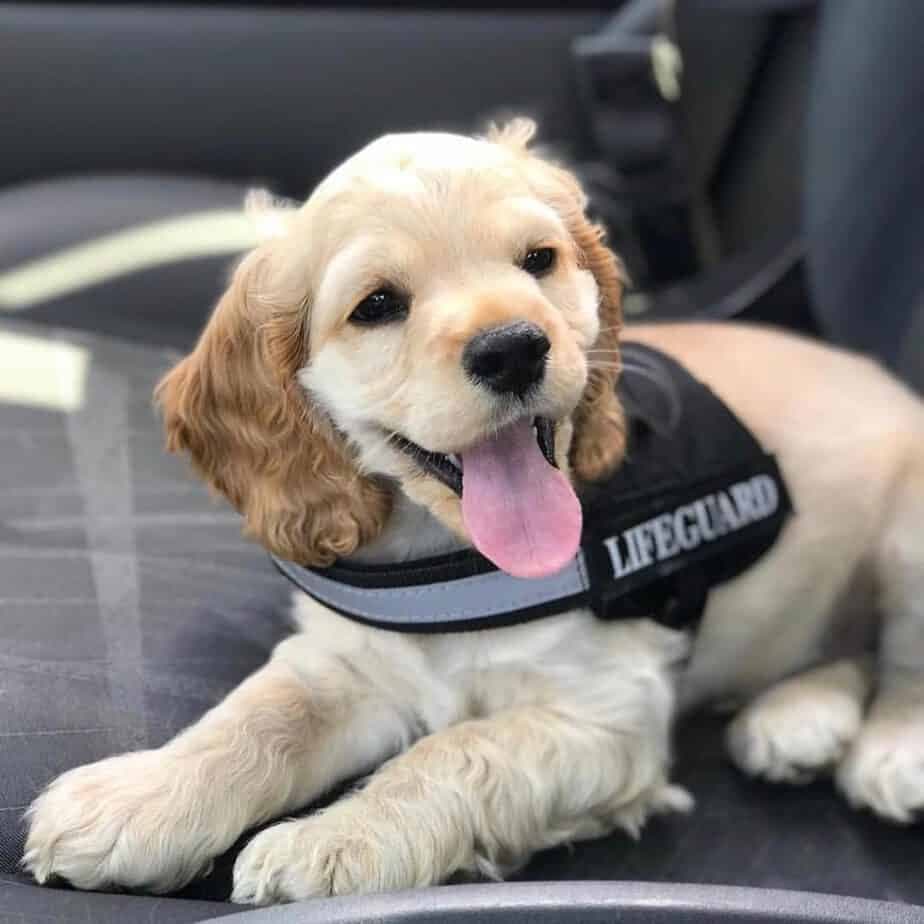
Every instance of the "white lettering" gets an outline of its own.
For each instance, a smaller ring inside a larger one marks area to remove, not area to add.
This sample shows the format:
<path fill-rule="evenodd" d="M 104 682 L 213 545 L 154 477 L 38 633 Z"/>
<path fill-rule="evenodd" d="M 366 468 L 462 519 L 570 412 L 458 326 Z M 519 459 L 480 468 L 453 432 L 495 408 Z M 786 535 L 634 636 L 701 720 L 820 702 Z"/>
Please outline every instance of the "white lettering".
<path fill-rule="evenodd" d="M 752 488 L 750 482 L 742 482 L 731 486 L 730 491 L 735 503 L 742 526 L 760 518 L 760 513 L 755 508 L 755 500 L 752 493 Z"/>
<path fill-rule="evenodd" d="M 633 528 L 624 534 L 624 538 L 626 545 L 630 553 L 630 561 L 633 571 L 637 570 L 643 567 L 643 562 L 636 536 Z"/>
<path fill-rule="evenodd" d="M 742 524 L 731 500 L 724 492 L 718 491 L 716 497 L 722 517 L 729 529 L 733 531 L 741 528 Z"/>
<path fill-rule="evenodd" d="M 702 542 L 710 542 L 732 531 L 738 530 L 757 520 L 769 517 L 779 508 L 779 492 L 775 481 L 767 475 L 758 475 L 745 482 L 740 482 L 730 486 L 727 493 L 721 490 L 631 527 L 618 536 L 609 538 L 604 541 L 610 557 L 615 577 L 620 578 L 686 551 L 695 550 Z"/>
<path fill-rule="evenodd" d="M 710 523 L 709 513 L 704 500 L 698 500 L 693 504 L 700 535 L 704 541 L 713 541 L 716 537 L 716 532 Z"/>
<path fill-rule="evenodd" d="M 754 496 L 756 505 L 760 511 L 759 518 L 767 518 L 777 511 L 779 503 L 779 493 L 775 480 L 766 475 L 758 475 L 751 479 L 750 483 Z"/>
<path fill-rule="evenodd" d="M 716 495 L 712 494 L 704 498 L 702 502 L 708 511 L 710 519 L 714 527 L 714 536 L 721 536 L 725 534 L 729 531 L 729 527 L 724 518 L 718 504 Z"/>
<path fill-rule="evenodd" d="M 651 521 L 653 528 L 658 561 L 677 555 L 678 545 L 673 532 L 673 516 L 669 513 L 665 513 Z"/>
<path fill-rule="evenodd" d="M 615 536 L 604 539 L 604 544 L 610 557 L 613 572 L 615 577 L 621 577 L 625 572 L 625 568 L 619 547 L 619 537 Z"/>
<path fill-rule="evenodd" d="M 688 506 L 677 509 L 674 515 L 674 533 L 682 550 L 691 550 L 697 547 L 701 542 L 700 533 L 696 522 L 697 518 L 695 508 Z"/>
<path fill-rule="evenodd" d="M 653 558 L 652 554 L 655 550 L 655 544 L 653 540 L 651 525 L 651 521 L 647 521 L 633 528 L 630 532 L 633 536 L 634 540 L 638 545 L 640 557 L 645 567 L 654 563 L 657 559 Z"/>
<path fill-rule="evenodd" d="M 610 556 L 613 572 L 615 577 L 620 578 L 629 574 L 638 569 L 638 564 L 631 561 L 631 554 L 629 561 L 624 562 L 621 553 L 619 546 L 619 536 L 606 539 L 604 543 Z"/>

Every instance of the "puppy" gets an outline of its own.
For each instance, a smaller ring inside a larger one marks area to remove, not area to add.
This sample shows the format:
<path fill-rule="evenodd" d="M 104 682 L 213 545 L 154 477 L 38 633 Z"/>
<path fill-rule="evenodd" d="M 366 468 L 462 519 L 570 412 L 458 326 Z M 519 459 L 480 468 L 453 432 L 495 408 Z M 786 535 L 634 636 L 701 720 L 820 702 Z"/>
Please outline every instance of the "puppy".
<path fill-rule="evenodd" d="M 652 813 L 688 810 L 692 799 L 669 781 L 669 731 L 677 708 L 732 698 L 747 703 L 729 727 L 730 754 L 746 772 L 772 780 L 800 781 L 831 770 L 849 802 L 902 823 L 924 806 L 924 409 L 912 394 L 867 360 L 778 333 L 735 325 L 690 324 L 631 328 L 626 335 L 672 355 L 717 393 L 779 461 L 796 509 L 773 548 L 746 572 L 714 589 L 693 640 L 646 620 L 602 621 L 583 608 L 516 626 L 456 634 L 408 634 L 363 627 L 299 593 L 292 606 L 297 631 L 278 646 L 269 662 L 193 726 L 159 749 L 117 756 L 63 774 L 33 804 L 24 863 L 40 883 L 59 875 L 80 888 L 176 889 L 207 869 L 245 830 L 304 806 L 343 779 L 375 770 L 363 787 L 311 817 L 281 822 L 255 836 L 236 861 L 233 900 L 254 903 L 432 885 L 460 872 L 500 878 L 541 848 L 622 829 L 635 835 Z M 595 481 L 620 464 L 626 441 L 623 413 L 613 387 L 619 369 L 620 267 L 584 214 L 585 198 L 572 175 L 530 150 L 531 123 L 516 121 L 480 140 L 435 133 L 387 136 L 360 151 L 325 180 L 302 208 L 285 216 L 284 231 L 245 257 L 195 349 L 158 388 L 171 450 L 186 452 L 201 475 L 239 509 L 248 533 L 282 558 L 318 567 L 340 560 L 389 564 L 474 545 L 510 573 L 536 578 L 559 569 L 577 550 L 573 483 Z M 491 366 L 472 369 L 471 344 L 482 334 L 512 325 L 529 332 L 510 385 L 490 388 Z M 851 604 L 881 614 L 878 659 L 835 659 L 831 639 L 843 638 Z M 463 500 L 423 462 L 429 452 L 461 457 Z M 555 466 L 537 459 L 531 423 L 552 422 Z M 487 471 L 504 452 L 513 463 L 500 487 Z"/>

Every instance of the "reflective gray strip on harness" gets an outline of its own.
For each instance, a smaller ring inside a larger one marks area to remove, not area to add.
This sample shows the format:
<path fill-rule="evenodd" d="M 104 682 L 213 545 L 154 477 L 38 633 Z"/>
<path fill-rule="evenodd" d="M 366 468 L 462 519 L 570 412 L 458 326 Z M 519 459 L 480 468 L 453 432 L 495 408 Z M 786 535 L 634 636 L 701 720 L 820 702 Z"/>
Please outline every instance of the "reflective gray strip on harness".
<path fill-rule="evenodd" d="M 415 626 L 430 632 L 464 620 L 468 629 L 481 618 L 497 626 L 496 617 L 566 601 L 580 602 L 589 590 L 590 584 L 583 557 L 581 553 L 565 569 L 553 575 L 539 579 L 518 579 L 496 570 L 448 581 L 421 585 L 363 588 L 330 579 L 317 572 L 273 556 L 274 565 L 299 588 L 336 611 L 375 624 L 393 624 L 405 631 L 413 631 Z"/>

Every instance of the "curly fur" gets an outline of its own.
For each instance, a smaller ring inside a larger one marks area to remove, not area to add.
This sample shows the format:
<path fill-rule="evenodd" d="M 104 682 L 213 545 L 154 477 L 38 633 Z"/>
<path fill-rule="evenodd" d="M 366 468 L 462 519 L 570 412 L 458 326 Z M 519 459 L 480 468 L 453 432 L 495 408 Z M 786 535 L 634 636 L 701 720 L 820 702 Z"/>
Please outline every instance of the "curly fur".
<path fill-rule="evenodd" d="M 168 450 L 187 452 L 198 472 L 244 515 L 246 532 L 276 554 L 307 565 L 328 565 L 377 537 L 387 519 L 392 498 L 381 484 L 361 474 L 347 446 L 326 417 L 313 407 L 295 379 L 307 352 L 307 309 L 303 304 L 277 305 L 272 297 L 272 244 L 265 244 L 242 261 L 194 351 L 164 378 L 154 393 L 164 415 Z"/>

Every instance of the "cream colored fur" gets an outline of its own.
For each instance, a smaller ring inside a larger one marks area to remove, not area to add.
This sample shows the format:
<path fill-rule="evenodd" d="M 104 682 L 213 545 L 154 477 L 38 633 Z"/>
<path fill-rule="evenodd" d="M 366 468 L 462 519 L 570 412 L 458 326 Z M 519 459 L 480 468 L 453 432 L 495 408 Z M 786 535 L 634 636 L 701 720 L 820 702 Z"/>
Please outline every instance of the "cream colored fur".
<path fill-rule="evenodd" d="M 712 593 L 701 630 L 693 641 L 644 621 L 605 624 L 582 610 L 516 627 L 450 636 L 411 636 L 361 627 L 298 595 L 293 603 L 296 632 L 276 649 L 269 663 L 182 735 L 157 750 L 119 756 L 65 773 L 32 806 L 25 864 L 41 882 L 60 875 L 81 888 L 175 889 L 203 871 L 249 827 L 294 811 L 349 776 L 375 770 L 365 785 L 318 814 L 273 825 L 252 839 L 236 861 L 234 900 L 261 903 L 437 883 L 459 872 L 501 877 L 541 848 L 622 829 L 636 836 L 650 814 L 690 809 L 691 797 L 670 783 L 670 729 L 677 709 L 732 699 L 748 704 L 729 727 L 729 752 L 745 772 L 796 783 L 831 770 L 850 802 L 902 823 L 924 808 L 924 409 L 916 398 L 868 360 L 781 334 L 746 326 L 692 324 L 631 328 L 622 335 L 666 349 L 715 390 L 779 459 L 797 510 L 774 549 L 749 571 Z M 369 149 L 335 174 L 297 219 L 305 252 L 288 263 L 288 284 L 319 285 L 311 327 L 312 353 L 297 378 L 353 440 L 363 473 L 387 473 L 403 483 L 383 532 L 355 554 L 365 561 L 393 561 L 457 548 L 460 528 L 454 501 L 410 469 L 369 422 L 377 419 L 448 452 L 457 427 L 474 439 L 497 414 L 453 372 L 448 330 L 477 328 L 477 317 L 523 312 L 549 326 L 568 361 L 553 371 L 544 409 L 561 417 L 561 442 L 570 440 L 568 417 L 587 372 L 583 355 L 596 336 L 596 285 L 576 257 L 545 290 L 515 274 L 488 230 L 506 154 L 487 143 L 408 135 Z M 431 305 L 406 341 L 396 328 L 374 346 L 343 326 L 343 309 L 379 271 L 375 235 L 389 232 L 388 196 L 413 196 L 420 210 L 401 225 L 401 240 L 387 257 Z M 505 218 L 511 252 L 536 232 L 568 244 L 564 221 L 524 186 Z M 874 604 L 882 619 L 878 657 L 848 658 L 833 645 L 859 623 L 848 602 Z M 415 173 L 421 162 L 452 180 L 462 170 L 455 215 Z M 339 223 L 371 228 L 363 244 L 336 246 Z M 397 152 L 407 160 L 401 174 L 389 168 Z M 333 215 L 321 238 L 320 215 Z"/>

